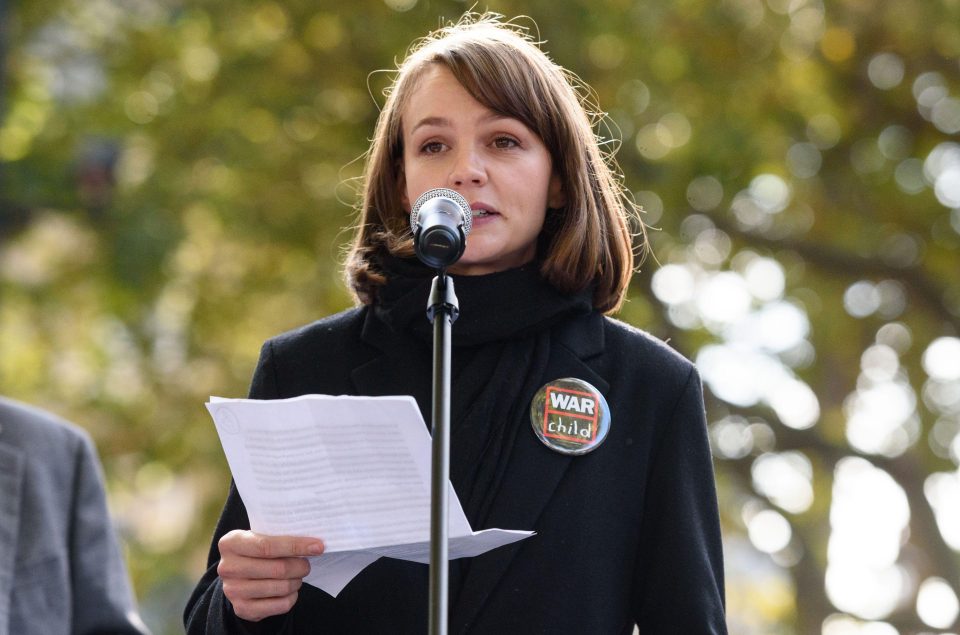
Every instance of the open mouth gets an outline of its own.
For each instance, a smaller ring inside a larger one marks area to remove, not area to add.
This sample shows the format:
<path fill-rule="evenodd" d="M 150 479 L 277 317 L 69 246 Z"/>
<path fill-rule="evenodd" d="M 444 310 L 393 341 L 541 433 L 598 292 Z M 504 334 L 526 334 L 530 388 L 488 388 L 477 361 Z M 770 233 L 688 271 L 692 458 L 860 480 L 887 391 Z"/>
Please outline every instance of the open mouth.
<path fill-rule="evenodd" d="M 494 211 L 483 207 L 477 207 L 472 209 L 472 214 L 473 218 L 482 218 L 492 216 L 498 213 Z"/>

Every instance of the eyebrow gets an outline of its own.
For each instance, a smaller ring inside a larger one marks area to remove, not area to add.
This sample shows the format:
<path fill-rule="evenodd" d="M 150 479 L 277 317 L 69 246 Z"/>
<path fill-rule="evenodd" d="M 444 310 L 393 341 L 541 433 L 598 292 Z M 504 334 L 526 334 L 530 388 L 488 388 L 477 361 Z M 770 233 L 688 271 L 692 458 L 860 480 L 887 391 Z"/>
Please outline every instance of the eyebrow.
<path fill-rule="evenodd" d="M 420 120 L 412 127 L 410 133 L 415 132 L 418 128 L 426 126 L 451 126 L 451 121 L 447 118 L 439 116 L 430 116 Z"/>
<path fill-rule="evenodd" d="M 412 126 L 410 132 L 411 134 L 421 127 L 428 126 L 432 126 L 447 127 L 452 126 L 452 121 L 448 118 L 441 116 L 429 116 L 420 120 Z M 480 118 L 480 122 L 486 122 L 506 119 L 515 120 L 517 118 L 493 112 L 490 113 Z"/>

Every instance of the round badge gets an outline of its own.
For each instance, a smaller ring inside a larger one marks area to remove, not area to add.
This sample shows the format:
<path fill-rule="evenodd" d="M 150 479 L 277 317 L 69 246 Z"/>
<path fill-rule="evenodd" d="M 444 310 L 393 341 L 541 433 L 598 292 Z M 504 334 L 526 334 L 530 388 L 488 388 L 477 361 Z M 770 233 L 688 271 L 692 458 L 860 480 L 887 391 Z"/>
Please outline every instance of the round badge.
<path fill-rule="evenodd" d="M 603 442 L 610 428 L 610 415 L 606 400 L 596 388 L 587 382 L 576 378 L 561 378 L 547 383 L 534 396 L 530 410 L 531 424 L 536 435 L 549 448 L 565 455 L 581 455 L 591 452 Z"/>

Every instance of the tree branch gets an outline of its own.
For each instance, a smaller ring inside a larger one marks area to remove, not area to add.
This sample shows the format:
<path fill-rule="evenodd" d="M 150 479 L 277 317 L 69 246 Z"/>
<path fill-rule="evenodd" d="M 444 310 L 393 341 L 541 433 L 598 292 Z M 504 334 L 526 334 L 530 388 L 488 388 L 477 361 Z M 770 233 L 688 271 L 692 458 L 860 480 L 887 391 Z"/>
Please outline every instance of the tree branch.
<path fill-rule="evenodd" d="M 885 263 L 879 259 L 860 256 L 821 244 L 797 239 L 774 239 L 752 232 L 744 231 L 727 219 L 717 214 L 711 214 L 710 218 L 718 228 L 751 244 L 762 246 L 770 250 L 783 249 L 794 251 L 801 255 L 806 261 L 832 274 L 839 274 L 847 276 L 854 272 L 866 275 L 872 275 L 901 280 L 909 294 L 931 310 L 943 320 L 951 324 L 956 332 L 960 332 L 960 317 L 949 308 L 945 301 L 945 289 L 934 281 L 921 267 L 898 268 Z"/>

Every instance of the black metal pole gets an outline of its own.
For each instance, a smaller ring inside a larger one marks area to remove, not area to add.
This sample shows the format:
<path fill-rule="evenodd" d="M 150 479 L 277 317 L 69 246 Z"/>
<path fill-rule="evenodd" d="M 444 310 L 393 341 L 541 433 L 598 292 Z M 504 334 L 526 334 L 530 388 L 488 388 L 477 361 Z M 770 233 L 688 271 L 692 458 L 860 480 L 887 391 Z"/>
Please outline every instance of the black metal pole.
<path fill-rule="evenodd" d="M 429 635 L 446 635 L 448 627 L 448 508 L 450 400 L 451 326 L 458 316 L 459 310 L 452 280 L 441 270 L 433 280 L 426 316 L 434 325 L 433 356 L 432 460 L 430 539 Z"/>

